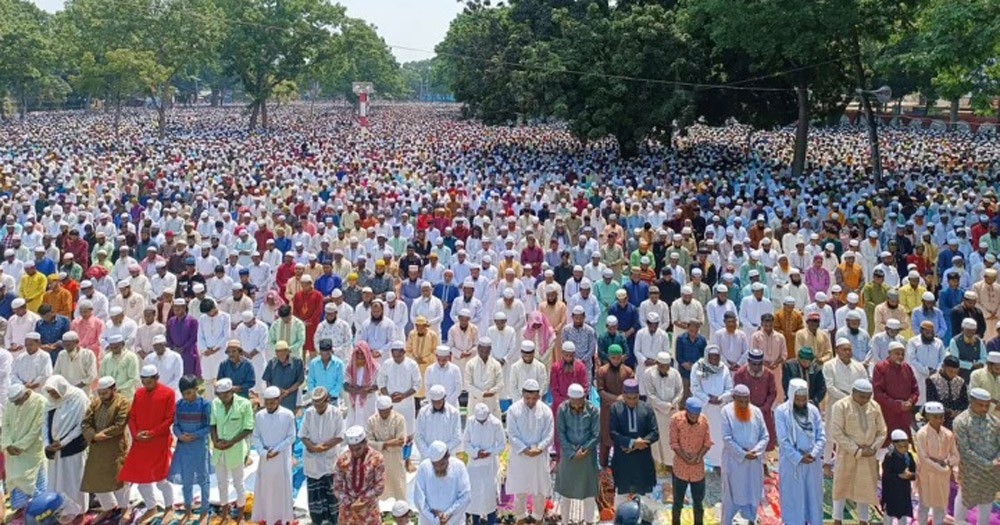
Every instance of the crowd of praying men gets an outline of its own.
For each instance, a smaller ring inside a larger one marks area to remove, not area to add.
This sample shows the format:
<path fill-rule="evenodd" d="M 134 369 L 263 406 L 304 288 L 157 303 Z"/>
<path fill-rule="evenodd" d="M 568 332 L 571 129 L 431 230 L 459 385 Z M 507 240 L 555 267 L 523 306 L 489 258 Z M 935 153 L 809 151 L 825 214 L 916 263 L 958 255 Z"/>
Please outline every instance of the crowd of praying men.
<path fill-rule="evenodd" d="M 234 110 L 200 108 L 173 113 L 170 142 L 157 141 L 141 113 L 125 114 L 121 139 L 107 138 L 107 116 L 72 113 L 43 114 L 0 127 L 0 250 L 0 445 L 14 520 L 39 490 L 61 493 L 65 521 L 81 520 L 96 504 L 100 522 L 156 519 L 206 522 L 211 512 L 238 519 L 249 503 L 245 479 L 255 471 L 251 521 L 293 522 L 293 465 L 302 467 L 311 522 L 378 525 L 386 508 L 398 524 L 497 524 L 501 489 L 514 496 L 513 516 L 520 523 L 593 523 L 627 498 L 672 501 L 671 522 L 679 525 L 686 500 L 698 525 L 704 521 L 707 474 L 722 476 L 721 521 L 756 520 L 766 477 L 777 470 L 782 522 L 817 525 L 823 521 L 823 477 L 832 477 L 833 519 L 839 525 L 849 500 L 864 524 L 875 506 L 889 520 L 943 523 L 949 507 L 960 524 L 972 508 L 983 524 L 1000 488 L 1000 214 L 997 139 L 956 133 L 886 130 L 886 183 L 873 184 L 863 158 L 865 134 L 849 127 L 815 131 L 806 176 L 790 174 L 792 132 L 766 132 L 747 145 L 745 129 L 695 127 L 671 146 L 647 143 L 637 158 L 623 160 L 606 140 L 582 145 L 556 124 L 493 128 L 458 119 L 450 106 L 388 105 L 375 108 L 372 128 L 359 131 L 346 107 L 278 110 L 269 133 L 246 134 Z M 607 479 L 614 488 L 613 500 L 601 488 Z"/>

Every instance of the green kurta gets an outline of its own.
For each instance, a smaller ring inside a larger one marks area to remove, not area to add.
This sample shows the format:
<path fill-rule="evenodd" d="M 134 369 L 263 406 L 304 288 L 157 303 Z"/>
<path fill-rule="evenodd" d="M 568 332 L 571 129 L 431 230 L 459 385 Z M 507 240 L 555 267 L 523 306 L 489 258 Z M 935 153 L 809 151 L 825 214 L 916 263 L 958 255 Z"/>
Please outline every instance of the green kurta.
<path fill-rule="evenodd" d="M 599 476 L 597 446 L 600 441 L 600 416 L 598 410 L 588 401 L 580 413 L 574 412 L 568 400 L 561 404 L 558 410 L 556 422 L 556 437 L 559 441 L 561 453 L 555 483 L 555 491 L 564 497 L 575 499 L 584 499 L 597 497 L 599 490 Z M 575 452 L 582 449 L 588 451 L 585 456 L 578 459 L 574 457 Z"/>
<path fill-rule="evenodd" d="M 593 284 L 593 292 L 600 306 L 600 312 L 595 330 L 599 336 L 605 332 L 606 319 L 609 307 L 616 302 L 615 292 L 622 287 L 621 282 L 617 279 L 612 279 L 610 283 L 606 283 L 604 278 Z"/>
<path fill-rule="evenodd" d="M 245 430 L 252 430 L 254 425 L 254 415 L 253 408 L 249 400 L 240 396 L 234 396 L 232 404 L 227 411 L 220 398 L 213 399 L 210 424 L 216 428 L 216 434 L 220 439 L 229 440 L 234 438 Z M 224 451 L 213 447 L 213 464 L 225 466 L 228 470 L 234 468 L 243 463 L 248 450 L 247 439 L 243 439 Z"/>
<path fill-rule="evenodd" d="M 969 507 L 993 502 L 996 494 L 1000 489 L 1000 470 L 993 465 L 993 461 L 1000 458 L 1000 418 L 990 413 L 980 417 L 970 410 L 966 410 L 957 416 L 953 424 L 953 430 L 955 435 L 960 459 L 959 480 L 962 492 L 963 502 Z"/>
<path fill-rule="evenodd" d="M 128 450 L 128 439 L 125 432 L 127 428 L 128 417 L 131 401 L 118 393 L 107 403 L 103 403 L 99 397 L 94 397 L 82 423 L 82 432 L 89 445 L 81 486 L 83 492 L 101 493 L 112 492 L 122 488 L 123 482 L 116 480 Z M 95 441 L 94 436 L 101 431 L 111 439 Z"/>
<path fill-rule="evenodd" d="M 101 359 L 99 374 L 100 377 L 108 376 L 113 377 L 116 382 L 118 392 L 128 400 L 132 399 L 140 382 L 139 375 L 139 361 L 135 352 L 128 350 L 123 350 L 117 355 L 112 352 L 105 352 Z"/>
<path fill-rule="evenodd" d="M 874 312 L 876 307 L 887 300 L 887 294 L 889 287 L 883 283 L 878 285 L 874 282 L 870 282 L 865 284 L 862 290 L 862 299 L 867 318 L 867 323 L 869 335 L 873 335 L 875 326 Z"/>
<path fill-rule="evenodd" d="M 6 457 L 6 489 L 10 491 L 16 488 L 28 495 L 34 494 L 37 475 L 45 460 L 42 435 L 43 419 L 46 409 L 46 402 L 40 394 L 29 391 L 29 396 L 19 405 L 12 402 L 7 402 L 2 421 L 2 435 L 0 443 Z M 21 450 L 21 454 L 13 455 L 7 450 L 10 446 Z"/>

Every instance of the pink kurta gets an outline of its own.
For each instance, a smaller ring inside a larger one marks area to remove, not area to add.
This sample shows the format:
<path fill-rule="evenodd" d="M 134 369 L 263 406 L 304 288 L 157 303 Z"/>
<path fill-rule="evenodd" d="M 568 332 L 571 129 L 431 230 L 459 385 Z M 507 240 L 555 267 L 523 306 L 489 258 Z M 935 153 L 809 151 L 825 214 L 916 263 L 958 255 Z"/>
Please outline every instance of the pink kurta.
<path fill-rule="evenodd" d="M 776 404 L 782 403 L 784 399 L 784 394 L 782 384 L 782 372 L 783 368 L 780 364 L 786 359 L 787 345 L 784 335 L 776 331 L 772 331 L 770 335 L 761 330 L 757 330 L 751 336 L 750 344 L 751 348 L 760 350 L 763 354 L 765 367 L 773 374 L 777 391 Z"/>
<path fill-rule="evenodd" d="M 917 477 L 918 491 L 920 495 L 920 500 L 923 505 L 930 508 L 947 508 L 950 488 L 951 471 L 954 466 L 958 465 L 959 459 L 956 442 L 954 435 L 950 430 L 943 426 L 937 431 L 925 424 L 915 435 L 915 442 L 918 462 Z M 948 466 L 943 466 L 932 460 L 944 461 Z"/>

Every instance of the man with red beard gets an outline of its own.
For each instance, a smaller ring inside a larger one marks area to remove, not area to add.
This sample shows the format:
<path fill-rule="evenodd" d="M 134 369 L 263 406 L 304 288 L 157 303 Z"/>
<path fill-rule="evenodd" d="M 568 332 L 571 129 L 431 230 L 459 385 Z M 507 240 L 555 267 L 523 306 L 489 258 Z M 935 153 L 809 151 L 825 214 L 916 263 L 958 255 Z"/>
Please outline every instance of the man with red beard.
<path fill-rule="evenodd" d="M 723 516 L 721 523 L 732 523 L 737 511 L 749 522 L 756 522 L 757 507 L 763 494 L 763 456 L 770 438 L 761 410 L 750 403 L 751 389 L 744 384 L 737 384 L 733 389 L 733 402 L 722 409 L 722 436 L 724 444 L 722 472 L 723 478 L 722 512 Z"/>

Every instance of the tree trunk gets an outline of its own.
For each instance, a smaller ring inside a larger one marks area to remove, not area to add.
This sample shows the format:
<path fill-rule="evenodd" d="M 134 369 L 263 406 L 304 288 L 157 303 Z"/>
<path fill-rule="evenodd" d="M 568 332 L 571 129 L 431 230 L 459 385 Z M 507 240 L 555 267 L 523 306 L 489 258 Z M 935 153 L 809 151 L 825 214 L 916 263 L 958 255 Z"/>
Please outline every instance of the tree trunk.
<path fill-rule="evenodd" d="M 254 131 L 257 127 L 257 123 L 260 111 L 260 105 L 256 100 L 251 103 L 251 114 L 250 118 L 249 127 L 250 131 Z"/>
<path fill-rule="evenodd" d="M 874 180 L 877 185 L 882 183 L 882 170 L 877 128 L 878 122 L 871 103 L 871 96 L 865 93 L 861 93 L 860 98 L 865 117 L 868 123 L 868 137 L 871 156 L 872 170 Z M 867 89 L 867 83 L 863 65 L 861 61 L 861 53 L 859 39 L 856 34 L 853 41 L 854 50 L 852 61 L 858 89 L 863 91 Z"/>
<path fill-rule="evenodd" d="M 960 101 L 958 96 L 950 101 L 949 130 L 953 130 L 956 128 L 959 118 L 958 118 L 960 106 Z"/>
<path fill-rule="evenodd" d="M 794 154 L 792 166 L 792 171 L 793 175 L 802 175 L 805 168 L 807 149 L 809 118 L 809 97 L 807 87 L 803 84 L 796 87 L 796 91 L 798 102 L 798 118 L 794 148 Z"/>
<path fill-rule="evenodd" d="M 120 120 L 121 112 L 121 101 L 120 97 L 116 99 L 114 110 L 113 131 L 116 138 L 118 137 Z"/>
<path fill-rule="evenodd" d="M 217 86 L 213 86 L 211 90 L 210 99 L 210 107 L 219 107 L 219 102 L 221 98 L 220 94 L 220 90 Z"/>
<path fill-rule="evenodd" d="M 157 108 L 158 116 L 158 136 L 161 141 L 165 138 L 166 116 L 166 108 L 162 99 L 160 103 Z"/>
<path fill-rule="evenodd" d="M 752 149 L 753 127 L 748 127 L 746 139 L 746 144 L 745 161 L 749 162 L 751 155 Z"/>
<path fill-rule="evenodd" d="M 902 114 L 902 104 L 903 100 L 901 96 L 897 101 L 895 107 L 894 113 L 898 116 Z"/>
<path fill-rule="evenodd" d="M 267 100 L 265 99 L 261 104 L 261 120 L 263 129 L 266 130 L 269 128 L 269 121 Z"/>

